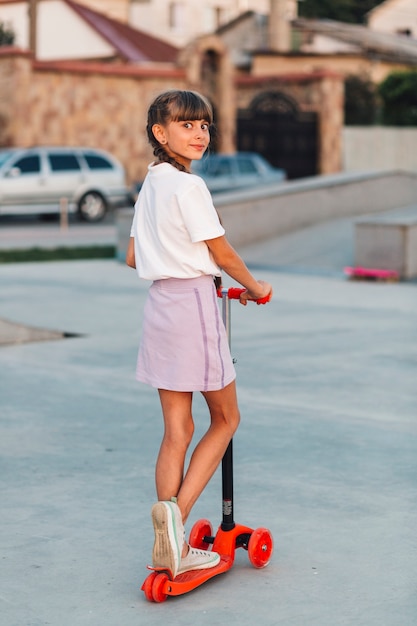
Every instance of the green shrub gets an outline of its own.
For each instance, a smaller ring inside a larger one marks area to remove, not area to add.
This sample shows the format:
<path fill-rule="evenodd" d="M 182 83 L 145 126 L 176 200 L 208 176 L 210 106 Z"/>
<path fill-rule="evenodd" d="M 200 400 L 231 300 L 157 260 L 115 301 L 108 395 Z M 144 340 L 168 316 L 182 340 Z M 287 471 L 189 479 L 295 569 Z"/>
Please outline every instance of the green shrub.
<path fill-rule="evenodd" d="M 379 86 L 378 90 L 381 100 L 381 121 L 383 125 L 406 126 L 417 126 L 417 71 L 401 71 L 391 73 Z"/>
<path fill-rule="evenodd" d="M 12 45 L 14 44 L 15 36 L 14 32 L 2 22 L 0 22 L 0 46 L 5 46 Z"/>
<path fill-rule="evenodd" d="M 345 81 L 345 125 L 373 125 L 376 121 L 378 107 L 376 90 L 374 84 L 368 79 L 364 79 L 354 75 L 347 77 Z"/>
<path fill-rule="evenodd" d="M 0 250 L 0 264 L 5 263 L 35 262 L 42 261 L 58 261 L 81 260 L 111 258 L 115 259 L 116 253 L 115 245 L 91 245 L 89 246 L 59 247 L 50 249 L 35 247 L 28 249 L 12 249 Z"/>

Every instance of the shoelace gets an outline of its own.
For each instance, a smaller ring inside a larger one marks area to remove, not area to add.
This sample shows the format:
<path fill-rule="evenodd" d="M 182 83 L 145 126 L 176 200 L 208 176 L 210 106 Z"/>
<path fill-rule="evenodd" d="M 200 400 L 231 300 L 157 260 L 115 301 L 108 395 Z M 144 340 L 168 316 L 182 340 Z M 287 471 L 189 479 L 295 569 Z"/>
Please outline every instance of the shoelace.
<path fill-rule="evenodd" d="M 207 551 L 203 551 L 203 550 L 196 549 L 190 546 L 188 555 L 189 554 L 192 553 L 197 556 L 205 556 L 207 553 Z"/>

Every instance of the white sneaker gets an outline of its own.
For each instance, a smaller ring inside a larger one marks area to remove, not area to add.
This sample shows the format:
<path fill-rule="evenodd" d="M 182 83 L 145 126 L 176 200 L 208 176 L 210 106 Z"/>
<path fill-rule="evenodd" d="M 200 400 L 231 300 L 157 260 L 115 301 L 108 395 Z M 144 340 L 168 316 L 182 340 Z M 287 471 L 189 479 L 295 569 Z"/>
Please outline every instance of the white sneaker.
<path fill-rule="evenodd" d="M 178 574 L 183 573 L 187 571 L 194 570 L 206 569 L 214 567 L 220 563 L 220 555 L 216 552 L 201 550 L 189 546 L 189 550 L 186 556 L 181 559 Z"/>
<path fill-rule="evenodd" d="M 162 501 L 155 504 L 152 508 L 152 518 L 155 534 L 155 540 L 153 550 L 153 567 L 161 568 L 170 570 L 173 578 L 177 575 L 181 559 L 181 555 L 184 542 L 184 530 L 181 512 L 177 504 L 170 501 Z"/>

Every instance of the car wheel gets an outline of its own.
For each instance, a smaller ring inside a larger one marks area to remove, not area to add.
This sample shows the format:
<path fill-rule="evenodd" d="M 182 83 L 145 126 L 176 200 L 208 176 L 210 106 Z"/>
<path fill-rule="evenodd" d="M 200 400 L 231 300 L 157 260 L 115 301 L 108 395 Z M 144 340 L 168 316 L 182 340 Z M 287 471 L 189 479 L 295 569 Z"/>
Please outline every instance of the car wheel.
<path fill-rule="evenodd" d="M 105 200 L 101 194 L 95 191 L 89 191 L 82 196 L 78 204 L 79 214 L 80 218 L 89 222 L 96 222 L 103 219 L 107 210 L 107 205 Z"/>

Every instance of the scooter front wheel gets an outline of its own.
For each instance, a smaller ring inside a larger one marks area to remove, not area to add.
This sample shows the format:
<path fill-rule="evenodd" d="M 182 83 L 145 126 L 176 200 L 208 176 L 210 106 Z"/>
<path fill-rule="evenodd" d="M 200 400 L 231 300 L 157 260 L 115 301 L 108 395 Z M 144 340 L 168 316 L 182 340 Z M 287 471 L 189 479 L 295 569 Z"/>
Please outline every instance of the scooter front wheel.
<path fill-rule="evenodd" d="M 152 573 L 148 575 L 143 584 L 141 588 L 144 593 L 146 599 L 150 602 L 154 602 L 153 593 L 152 595 L 153 584 L 155 579 L 158 574 L 157 572 L 152 572 Z"/>
<path fill-rule="evenodd" d="M 210 547 L 210 543 L 204 540 L 207 537 L 212 537 L 213 533 L 213 529 L 212 525 L 209 520 L 205 519 L 201 519 L 196 522 L 193 526 L 190 533 L 189 540 L 189 544 L 194 548 L 202 550 L 206 550 Z"/>
<path fill-rule="evenodd" d="M 252 532 L 248 544 L 248 556 L 251 563 L 255 568 L 262 568 L 267 566 L 271 558 L 273 550 L 273 539 L 269 530 L 265 528 L 258 528 Z"/>
<path fill-rule="evenodd" d="M 159 603 L 163 602 L 167 599 L 168 595 L 164 590 L 166 582 L 169 580 L 169 576 L 165 573 L 158 573 L 153 581 L 152 588 L 152 593 L 153 601 Z"/>

